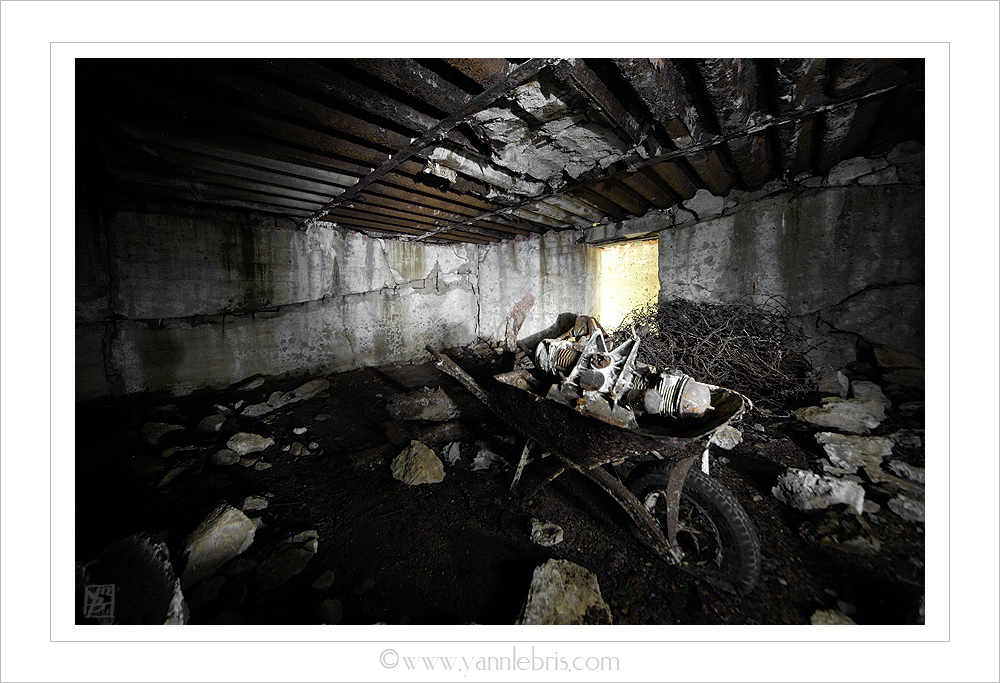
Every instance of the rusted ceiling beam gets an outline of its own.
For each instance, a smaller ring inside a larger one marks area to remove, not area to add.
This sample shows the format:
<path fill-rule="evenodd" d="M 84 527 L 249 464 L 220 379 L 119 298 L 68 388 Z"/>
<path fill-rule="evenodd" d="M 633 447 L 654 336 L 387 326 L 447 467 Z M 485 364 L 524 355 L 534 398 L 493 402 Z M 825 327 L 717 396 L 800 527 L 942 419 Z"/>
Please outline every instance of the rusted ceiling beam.
<path fill-rule="evenodd" d="M 436 143 L 453 128 L 464 121 L 473 114 L 528 80 L 545 68 L 559 62 L 554 59 L 533 59 L 513 68 L 506 77 L 469 101 L 457 111 L 428 130 L 390 158 L 342 194 L 317 211 L 309 220 L 317 220 L 341 203 L 356 195 L 420 151 Z"/>
<path fill-rule="evenodd" d="M 395 87 L 447 114 L 454 112 L 467 102 L 472 95 L 459 88 L 413 59 L 389 58 L 350 58 L 346 60 L 350 65 L 371 76 Z"/>
<path fill-rule="evenodd" d="M 643 160 L 633 165 L 630 171 L 634 172 L 653 165 L 688 157 L 693 154 L 713 152 L 715 148 L 741 136 L 754 135 L 778 126 L 783 126 L 795 123 L 804 119 L 847 107 L 856 107 L 857 103 L 903 87 L 907 83 L 899 83 L 875 91 L 827 103 L 810 109 L 806 111 L 798 110 L 786 116 L 774 118 L 717 136 L 706 141 Z M 470 224 L 480 220 L 517 212 L 526 208 L 531 204 L 555 195 L 566 193 L 576 195 L 590 203 L 595 194 L 594 188 L 605 184 L 617 174 L 612 173 L 606 178 L 573 183 L 544 195 L 527 199 L 513 207 L 508 207 L 485 213 L 466 222 Z M 415 242 L 432 236 L 437 232 L 432 231 L 415 238 Z M 615 220 L 623 220 L 627 214 Z M 547 224 L 545 220 L 540 220 L 543 224 Z M 459 227 L 464 224 L 458 224 L 453 227 Z"/>
<path fill-rule="evenodd" d="M 633 145 L 639 145 L 645 137 L 641 125 L 612 92 L 600 77 L 581 60 L 564 61 L 555 71 L 557 77 L 569 83 L 576 90 L 592 101 L 617 129 L 624 133 L 625 139 Z"/>
<path fill-rule="evenodd" d="M 511 65 L 506 59 L 498 58 L 452 58 L 441 60 L 468 78 L 474 81 L 484 89 L 488 89 L 504 80 L 511 69 Z"/>

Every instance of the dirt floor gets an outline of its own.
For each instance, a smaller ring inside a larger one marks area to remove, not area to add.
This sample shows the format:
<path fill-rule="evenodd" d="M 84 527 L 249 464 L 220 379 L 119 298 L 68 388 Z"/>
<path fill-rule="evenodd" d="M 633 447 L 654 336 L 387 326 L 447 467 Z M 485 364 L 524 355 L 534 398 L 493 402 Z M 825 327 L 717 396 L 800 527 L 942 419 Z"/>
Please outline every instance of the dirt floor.
<path fill-rule="evenodd" d="M 595 572 L 615 624 L 808 624 L 816 609 L 841 610 L 859 624 L 919 624 L 923 590 L 924 525 L 905 521 L 885 507 L 889 495 L 867 484 L 868 499 L 881 504 L 881 511 L 864 516 L 882 547 L 874 554 L 859 554 L 807 541 L 798 531 L 810 516 L 778 501 L 770 491 L 787 467 L 814 469 L 821 455 L 806 426 L 784 414 L 749 413 L 739 425 L 745 440 L 730 452 L 714 449 L 712 474 L 734 493 L 756 524 L 764 559 L 759 587 L 744 599 L 719 591 L 659 561 L 631 537 L 627 515 L 600 489 L 577 473 L 566 473 L 529 500 L 509 496 L 511 473 L 524 444 L 515 432 L 481 409 L 456 421 L 437 424 L 394 422 L 385 408 L 389 396 L 427 386 L 458 387 L 429 364 L 401 364 L 328 375 L 331 386 L 321 394 L 252 419 L 231 411 L 218 433 L 200 433 L 194 428 L 205 417 L 235 405 L 262 402 L 274 391 L 291 391 L 310 377 L 269 381 L 252 391 L 204 391 L 184 397 L 152 395 L 79 404 L 76 422 L 76 557 L 84 564 L 103 548 L 134 533 L 149 533 L 165 540 L 177 570 L 183 570 L 185 539 L 222 499 L 239 508 L 246 496 L 270 494 L 266 510 L 246 513 L 262 520 L 253 542 L 241 557 L 259 561 L 282 539 L 305 530 L 318 531 L 318 550 L 305 569 L 274 590 L 262 590 L 251 572 L 230 573 L 217 596 L 190 606 L 190 623 L 309 624 L 337 619 L 317 609 L 324 600 L 339 600 L 341 623 L 508 624 L 517 621 L 535 568 L 550 558 L 568 559 Z M 407 486 L 392 478 L 389 463 L 416 436 L 438 451 L 451 440 L 462 443 L 462 461 L 446 467 L 442 483 Z M 274 438 L 276 444 L 258 455 L 272 467 L 216 466 L 207 460 L 240 430 Z M 508 472 L 471 470 L 478 442 L 485 442 L 511 464 Z M 564 530 L 564 542 L 549 548 L 531 542 L 531 518 L 557 523 Z M 875 434 L 922 428 L 923 414 L 893 410 Z M 147 421 L 185 426 L 154 447 L 139 433 Z M 523 491 L 529 491 L 548 473 L 544 461 L 526 469 Z M 194 457 L 192 466 L 164 486 L 159 483 L 179 460 Z M 922 466 L 922 451 L 899 448 L 892 456 Z M 333 571 L 333 583 L 323 591 L 310 586 L 326 570 Z M 296 442 L 315 447 L 296 457 L 281 449 Z M 163 457 L 169 447 L 196 448 Z"/>

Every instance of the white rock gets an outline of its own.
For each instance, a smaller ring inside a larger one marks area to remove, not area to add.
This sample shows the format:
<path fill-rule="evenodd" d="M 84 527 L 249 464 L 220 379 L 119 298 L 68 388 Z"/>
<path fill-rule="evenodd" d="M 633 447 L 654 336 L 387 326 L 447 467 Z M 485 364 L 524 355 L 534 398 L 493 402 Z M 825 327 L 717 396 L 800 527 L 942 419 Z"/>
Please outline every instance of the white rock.
<path fill-rule="evenodd" d="M 442 454 L 446 462 L 450 465 L 454 465 L 461 460 L 460 442 L 451 442 L 443 449 Z"/>
<path fill-rule="evenodd" d="M 862 514 L 865 492 L 861 485 L 856 482 L 833 477 L 819 475 L 803 470 L 790 468 L 779 480 L 777 485 L 771 489 L 777 499 L 798 509 L 806 511 L 822 509 L 839 504 L 847 504 L 854 508 L 858 514 Z"/>
<path fill-rule="evenodd" d="M 887 409 L 891 408 L 892 404 L 878 385 L 869 381 L 855 381 L 851 383 L 851 393 L 854 398 L 865 399 L 873 399 L 879 401 Z"/>
<path fill-rule="evenodd" d="M 925 470 L 924 468 L 911 465 L 898 460 L 892 460 L 888 466 L 890 471 L 897 475 L 908 479 L 919 484 L 925 484 Z"/>
<path fill-rule="evenodd" d="M 903 494 L 899 494 L 888 501 L 888 507 L 903 519 L 914 522 L 925 522 L 925 517 L 924 502 L 915 498 L 909 497 Z"/>
<path fill-rule="evenodd" d="M 305 427 L 297 427 L 292 430 L 294 434 L 299 435 L 301 435 L 307 432 L 307 428 Z"/>
<path fill-rule="evenodd" d="M 533 518 L 532 523 L 531 537 L 532 541 L 544 547 L 552 547 L 562 542 L 564 535 L 563 529 L 559 526 L 553 523 L 541 521 Z"/>
<path fill-rule="evenodd" d="M 414 485 L 442 482 L 445 476 L 443 464 L 431 448 L 418 441 L 411 441 L 409 446 L 394 459 L 391 465 L 392 477 L 405 484 Z"/>
<path fill-rule="evenodd" d="M 846 400 L 835 397 L 825 398 L 822 406 L 811 406 L 794 411 L 793 416 L 797 419 L 824 427 L 834 428 L 854 433 L 864 433 L 878 426 L 885 418 L 885 408 L 880 401 L 873 399 L 859 399 L 855 398 Z"/>
<path fill-rule="evenodd" d="M 730 425 L 725 425 L 715 432 L 711 440 L 712 443 L 717 445 L 724 450 L 731 450 L 737 445 L 742 442 L 743 438 L 742 433 L 737 429 Z"/>
<path fill-rule="evenodd" d="M 192 585 L 211 576 L 222 566 L 245 551 L 252 544 L 256 528 L 250 519 L 240 511 L 226 503 L 222 503 L 206 517 L 204 521 L 188 536 L 184 553 L 187 558 L 187 565 L 182 580 L 185 586 Z"/>
<path fill-rule="evenodd" d="M 232 436 L 227 443 L 228 448 L 239 455 L 244 455 L 265 450 L 274 444 L 274 440 L 270 437 L 264 437 L 255 434 L 243 432 L 240 432 Z"/>
<path fill-rule="evenodd" d="M 508 463 L 499 455 L 495 453 L 483 445 L 472 462 L 471 469 L 475 471 L 491 470 L 502 471 L 508 470 Z"/>
<path fill-rule="evenodd" d="M 240 456 L 232 450 L 227 449 L 223 449 L 210 456 L 209 461 L 212 464 L 219 466 L 227 466 L 239 462 Z"/>
<path fill-rule="evenodd" d="M 893 441 L 887 437 L 850 436 L 829 432 L 820 432 L 814 437 L 823 447 L 832 464 L 846 472 L 853 473 L 866 466 L 880 467 L 882 459 L 892 454 Z"/>
<path fill-rule="evenodd" d="M 550 559 L 543 565 L 535 569 L 525 606 L 519 624 L 542 624 L 557 625 L 580 624 L 611 624 L 610 611 L 600 592 L 597 577 L 585 568 L 565 560 Z"/>
<path fill-rule="evenodd" d="M 222 426 L 226 419 L 226 417 L 218 414 L 210 415 L 202 419 L 196 428 L 197 431 L 211 433 L 220 431 Z"/>
<path fill-rule="evenodd" d="M 856 625 L 856 623 L 847 615 L 837 610 L 818 610 L 811 616 L 811 625 Z"/>
<path fill-rule="evenodd" d="M 266 498 L 255 496 L 247 496 L 244 500 L 241 506 L 242 511 L 260 510 L 268 508 L 268 501 Z"/>

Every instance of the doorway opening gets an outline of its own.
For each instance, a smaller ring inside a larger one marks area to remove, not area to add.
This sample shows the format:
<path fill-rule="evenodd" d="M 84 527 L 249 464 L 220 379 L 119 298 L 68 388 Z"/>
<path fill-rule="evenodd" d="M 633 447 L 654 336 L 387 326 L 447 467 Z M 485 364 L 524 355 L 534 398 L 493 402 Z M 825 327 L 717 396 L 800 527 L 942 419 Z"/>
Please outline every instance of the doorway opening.
<path fill-rule="evenodd" d="M 601 248 L 601 279 L 600 320 L 603 327 L 609 331 L 619 326 L 629 312 L 638 306 L 657 300 L 659 290 L 658 265 L 658 239 L 623 243 Z"/>

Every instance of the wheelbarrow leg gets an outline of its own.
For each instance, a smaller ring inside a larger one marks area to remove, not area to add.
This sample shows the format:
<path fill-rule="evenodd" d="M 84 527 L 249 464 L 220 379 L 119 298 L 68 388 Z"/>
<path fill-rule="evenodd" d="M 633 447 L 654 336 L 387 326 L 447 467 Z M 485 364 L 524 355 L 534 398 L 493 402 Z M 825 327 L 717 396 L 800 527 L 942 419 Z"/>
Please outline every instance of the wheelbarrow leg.
<path fill-rule="evenodd" d="M 526 442 L 522 452 L 520 460 L 515 472 L 510 489 L 510 493 L 513 495 L 517 486 L 519 483 L 523 470 L 528 460 L 532 446 L 535 444 L 529 437 Z"/>

